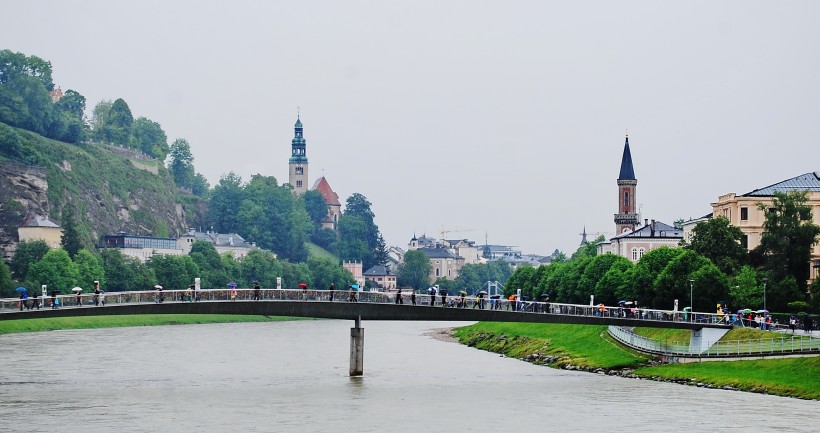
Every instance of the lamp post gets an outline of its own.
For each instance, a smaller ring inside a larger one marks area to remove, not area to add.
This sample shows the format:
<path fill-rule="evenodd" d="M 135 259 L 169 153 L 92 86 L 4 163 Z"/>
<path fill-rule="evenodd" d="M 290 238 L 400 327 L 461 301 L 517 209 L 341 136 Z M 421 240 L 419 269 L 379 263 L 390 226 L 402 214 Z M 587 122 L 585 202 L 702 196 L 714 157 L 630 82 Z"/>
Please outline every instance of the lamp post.
<path fill-rule="evenodd" d="M 767 310 L 766 297 L 766 286 L 768 278 L 764 278 L 763 281 L 763 292 L 764 310 Z"/>
<path fill-rule="evenodd" d="M 690 315 L 693 311 L 693 285 L 694 281 L 693 279 L 689 279 L 690 285 Z"/>

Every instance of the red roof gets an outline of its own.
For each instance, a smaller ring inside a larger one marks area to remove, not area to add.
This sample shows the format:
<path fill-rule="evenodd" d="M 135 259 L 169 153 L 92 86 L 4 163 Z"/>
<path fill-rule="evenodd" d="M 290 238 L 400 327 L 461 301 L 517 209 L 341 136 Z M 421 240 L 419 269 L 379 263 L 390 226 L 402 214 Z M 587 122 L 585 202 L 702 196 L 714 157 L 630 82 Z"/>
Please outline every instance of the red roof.
<path fill-rule="evenodd" d="M 312 188 L 312 189 L 320 192 L 323 196 L 328 205 L 333 206 L 341 206 L 338 195 L 333 191 L 328 182 L 324 176 L 320 177 L 322 178 L 317 179 Z"/>

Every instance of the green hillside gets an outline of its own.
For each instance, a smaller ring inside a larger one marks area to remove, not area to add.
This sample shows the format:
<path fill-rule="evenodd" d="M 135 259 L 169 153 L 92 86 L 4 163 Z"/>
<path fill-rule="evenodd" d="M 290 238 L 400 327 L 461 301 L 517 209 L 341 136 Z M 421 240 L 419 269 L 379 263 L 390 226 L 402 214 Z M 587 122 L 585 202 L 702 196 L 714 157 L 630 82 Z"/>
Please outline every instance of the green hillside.
<path fill-rule="evenodd" d="M 184 213 L 177 205 L 176 188 L 170 175 L 160 161 L 132 159 L 122 150 L 110 146 L 88 143 L 78 145 L 52 140 L 31 132 L 0 123 L 0 162 L 3 166 L 0 219 L 6 226 L 1 228 L 5 234 L 13 233 L 27 212 L 46 214 L 59 223 L 65 212 L 73 212 L 84 245 L 97 244 L 101 235 L 122 230 L 133 233 L 151 234 L 155 236 L 174 236 L 186 227 Z M 35 183 L 25 180 L 32 176 L 45 176 L 47 192 Z M 38 203 L 20 198 L 34 196 L 44 192 L 48 203 Z"/>

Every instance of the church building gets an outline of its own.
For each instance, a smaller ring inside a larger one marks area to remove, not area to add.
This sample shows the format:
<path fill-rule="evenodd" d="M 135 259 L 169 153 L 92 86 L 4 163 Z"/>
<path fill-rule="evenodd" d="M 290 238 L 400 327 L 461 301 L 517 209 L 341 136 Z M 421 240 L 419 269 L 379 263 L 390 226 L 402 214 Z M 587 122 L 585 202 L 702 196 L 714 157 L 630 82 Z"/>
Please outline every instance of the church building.
<path fill-rule="evenodd" d="M 652 249 L 662 246 L 676 247 L 683 237 L 683 230 L 663 223 L 659 221 L 644 219 L 644 227 L 638 227 L 640 223 L 636 198 L 637 179 L 635 177 L 628 137 L 627 134 L 625 142 L 619 174 L 617 181 L 618 189 L 618 212 L 614 216 L 614 221 L 616 228 L 616 235 L 607 241 L 597 243 L 597 254 L 612 253 L 625 257 L 633 262 L 637 262 L 644 254 Z"/>
<path fill-rule="evenodd" d="M 289 173 L 288 182 L 293 188 L 294 193 L 298 195 L 308 191 L 309 172 L 308 169 L 309 165 L 306 153 L 306 141 L 304 137 L 303 125 L 298 114 L 297 120 L 294 126 L 294 136 L 291 142 L 291 156 L 289 160 Z M 311 190 L 315 190 L 320 192 L 324 198 L 328 206 L 328 214 L 322 222 L 322 228 L 329 228 L 336 230 L 338 220 L 341 215 L 341 204 L 338 196 L 333 190 L 325 177 L 323 176 L 316 180 Z"/>

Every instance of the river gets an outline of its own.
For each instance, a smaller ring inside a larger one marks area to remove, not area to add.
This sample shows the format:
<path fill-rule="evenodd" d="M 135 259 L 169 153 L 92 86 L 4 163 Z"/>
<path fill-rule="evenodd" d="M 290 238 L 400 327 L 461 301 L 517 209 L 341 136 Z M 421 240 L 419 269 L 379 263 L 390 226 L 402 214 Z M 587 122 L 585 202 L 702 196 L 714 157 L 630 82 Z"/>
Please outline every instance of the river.
<path fill-rule="evenodd" d="M 364 377 L 348 377 L 350 321 L 313 320 L 305 321 L 77 330 L 0 336 L 0 432 L 464 432 L 594 431 L 605 432 L 663 431 L 758 431 L 817 432 L 820 421 L 819 402 L 550 369 L 426 336 L 427 330 L 461 324 L 437 322 L 364 322 L 365 334 Z"/>

